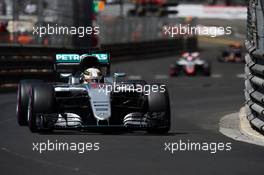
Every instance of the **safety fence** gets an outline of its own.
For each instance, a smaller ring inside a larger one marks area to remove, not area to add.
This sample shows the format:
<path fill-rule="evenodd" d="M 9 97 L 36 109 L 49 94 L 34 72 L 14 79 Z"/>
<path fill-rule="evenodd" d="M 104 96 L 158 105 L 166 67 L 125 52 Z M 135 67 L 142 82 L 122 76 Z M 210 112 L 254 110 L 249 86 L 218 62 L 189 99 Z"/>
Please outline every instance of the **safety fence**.
<path fill-rule="evenodd" d="M 11 45 L 15 44 L 53 46 L 60 47 L 94 47 L 101 44 L 114 44 L 129 43 L 173 39 L 164 34 L 164 26 L 176 26 L 182 24 L 182 25 L 195 26 L 196 24 L 196 19 L 184 18 L 175 18 L 171 19 L 166 17 L 132 17 L 124 16 L 102 15 L 94 13 L 93 8 L 92 1 L 80 0 L 40 0 L 36 1 L 22 0 L 5 0 L 4 2 L 0 1 L 0 14 L 0 43 L 3 43 Z M 91 32 L 90 30 L 95 28 L 99 28 L 95 31 Z M 89 28 L 88 33 L 87 32 L 86 28 Z M 39 32 L 35 32 L 37 28 Z"/>
<path fill-rule="evenodd" d="M 246 101 L 247 117 L 250 122 L 251 126 L 264 134 L 264 19 L 263 6 L 264 2 L 261 0 L 250 0 L 248 10 L 248 36 L 245 45 L 248 52 L 245 57 L 246 62 L 245 69 L 246 78 L 245 83 L 245 95 Z"/>
<path fill-rule="evenodd" d="M 189 19 L 179 18 L 175 19 L 151 17 L 146 18 L 128 17 L 94 16 L 91 7 L 93 1 L 79 0 L 67 0 L 63 1 L 57 0 L 41 0 L 37 1 L 19 0 L 10 0 L 5 3 L 6 10 L 0 13 L 0 87 L 12 87 L 21 79 L 35 78 L 39 79 L 50 80 L 54 77 L 53 64 L 55 53 L 77 53 L 84 52 L 96 45 L 101 47 L 101 49 L 109 51 L 112 57 L 112 62 L 140 59 L 147 59 L 155 57 L 162 57 L 170 55 L 175 55 L 182 51 L 190 50 L 195 52 L 198 48 L 197 36 L 174 36 L 173 38 L 164 34 L 164 26 L 176 26 L 182 24 L 192 26 L 196 26 L 196 19 Z M 37 35 L 33 35 L 33 27 L 42 26 L 47 27 L 48 25 L 55 26 L 75 27 L 98 26 L 100 33 L 97 35 L 88 36 L 81 38 L 77 36 L 65 35 L 47 35 L 40 37 Z"/>
<path fill-rule="evenodd" d="M 101 44 L 109 44 L 139 42 L 149 41 L 162 40 L 174 39 L 176 37 L 183 37 L 178 34 L 173 37 L 166 34 L 165 27 L 171 26 L 172 27 L 182 25 L 188 26 L 189 28 L 197 25 L 197 19 L 195 18 L 188 19 L 184 18 L 176 18 L 172 19 L 164 17 L 124 17 L 102 16 L 98 16 L 97 24 L 100 28 L 100 32 L 99 39 Z M 191 35 L 185 36 L 187 37 Z"/>
<path fill-rule="evenodd" d="M 92 26 L 93 20 L 93 14 L 92 5 L 93 1 L 81 0 L 39 0 L 35 1 L 29 0 L 2 0 L 0 3 L 0 43 L 3 43 L 11 45 L 15 44 L 32 45 L 45 45 L 61 47 L 86 46 L 86 47 L 90 46 L 94 36 L 79 38 L 78 35 L 70 35 L 56 34 L 59 33 L 54 31 L 62 30 L 60 33 L 70 33 L 66 29 L 81 27 L 88 27 Z M 41 37 L 35 32 L 37 28 L 41 28 L 44 33 Z M 52 27 L 48 31 L 48 26 Z M 54 33 L 51 35 L 46 33 Z"/>
<path fill-rule="evenodd" d="M 56 74 L 54 71 L 54 58 L 57 53 L 87 53 L 88 49 L 67 48 L 47 47 L 32 46 L 24 47 L 19 46 L 19 45 L 11 47 L 7 45 L 5 46 L 1 45 L 0 48 L 0 89 L 9 89 L 15 88 L 18 81 L 22 79 L 41 79 L 49 81 L 54 81 L 56 78 Z M 116 62 L 132 60 L 144 59 L 148 59 L 167 56 L 171 55 L 175 55 L 183 51 L 187 48 L 191 48 L 188 50 L 197 49 L 197 38 L 190 38 L 186 39 L 182 38 L 178 38 L 173 40 L 160 40 L 148 42 L 132 43 L 121 44 L 103 45 L 101 46 L 101 50 L 105 51 L 110 52 L 111 56 L 111 62 Z"/>

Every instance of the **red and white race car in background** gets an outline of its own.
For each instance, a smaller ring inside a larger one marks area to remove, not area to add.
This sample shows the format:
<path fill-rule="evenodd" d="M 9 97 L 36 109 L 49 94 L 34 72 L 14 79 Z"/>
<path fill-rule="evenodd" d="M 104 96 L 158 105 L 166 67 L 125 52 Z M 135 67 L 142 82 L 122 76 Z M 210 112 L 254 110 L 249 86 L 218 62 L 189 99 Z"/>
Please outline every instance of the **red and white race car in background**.
<path fill-rule="evenodd" d="M 211 75 L 211 65 L 208 61 L 201 59 L 200 54 L 199 52 L 186 52 L 182 54 L 182 56 L 178 59 L 177 59 L 175 63 L 170 65 L 169 72 L 170 76 L 176 76 L 184 74 L 184 75 L 188 75 L 192 76 L 200 74 L 200 75 L 209 76 Z"/>

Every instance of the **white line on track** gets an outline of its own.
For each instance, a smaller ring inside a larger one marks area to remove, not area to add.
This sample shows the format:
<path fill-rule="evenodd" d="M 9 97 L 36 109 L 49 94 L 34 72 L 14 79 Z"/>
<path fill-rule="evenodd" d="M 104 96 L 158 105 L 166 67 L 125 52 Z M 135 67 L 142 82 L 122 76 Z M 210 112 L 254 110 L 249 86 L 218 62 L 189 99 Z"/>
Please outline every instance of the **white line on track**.
<path fill-rule="evenodd" d="M 141 80 L 142 78 L 142 76 L 140 75 L 132 75 L 128 76 L 128 79 L 133 80 Z"/>
<path fill-rule="evenodd" d="M 214 78 L 222 78 L 224 76 L 221 74 L 212 74 L 211 77 Z"/>
<path fill-rule="evenodd" d="M 239 78 L 244 79 L 245 78 L 245 74 L 237 74 L 236 77 Z"/>
<path fill-rule="evenodd" d="M 159 75 L 155 75 L 155 79 L 168 79 L 170 77 L 168 75 L 164 74 L 157 74 Z"/>

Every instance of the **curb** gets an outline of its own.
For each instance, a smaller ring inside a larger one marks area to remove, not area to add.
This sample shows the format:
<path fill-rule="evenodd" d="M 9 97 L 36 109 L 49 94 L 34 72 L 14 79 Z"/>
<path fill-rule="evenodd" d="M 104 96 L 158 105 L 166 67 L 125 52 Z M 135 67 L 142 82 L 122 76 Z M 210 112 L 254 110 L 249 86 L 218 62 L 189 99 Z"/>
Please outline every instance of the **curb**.
<path fill-rule="evenodd" d="M 264 146 L 264 136 L 251 127 L 250 123 L 247 118 L 246 107 L 242 107 L 240 110 L 239 115 L 240 122 L 239 125 L 241 133 L 248 137 L 249 138 L 253 140 L 251 141 L 260 142 L 261 146 L 263 144 Z"/>
<path fill-rule="evenodd" d="M 235 140 L 244 142 L 261 146 L 264 146 L 264 136 L 259 133 L 252 128 L 249 122 L 246 117 L 246 112 L 245 107 L 242 107 L 239 112 L 226 115 L 221 118 L 219 125 L 219 131 L 224 135 Z"/>

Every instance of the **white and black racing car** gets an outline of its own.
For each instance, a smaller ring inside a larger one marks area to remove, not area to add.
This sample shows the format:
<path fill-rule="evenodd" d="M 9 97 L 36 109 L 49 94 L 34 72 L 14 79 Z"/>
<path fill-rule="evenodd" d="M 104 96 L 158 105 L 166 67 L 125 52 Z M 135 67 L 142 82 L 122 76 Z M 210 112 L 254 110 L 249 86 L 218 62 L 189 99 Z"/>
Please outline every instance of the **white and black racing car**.
<path fill-rule="evenodd" d="M 177 59 L 175 63 L 171 64 L 169 70 L 169 75 L 173 77 L 174 76 L 184 75 L 191 76 L 199 75 L 210 76 L 211 74 L 211 66 L 210 62 L 201 58 L 199 52 L 185 52 L 187 53 L 183 53 L 179 59 Z"/>
<path fill-rule="evenodd" d="M 149 84 L 142 80 L 126 80 L 124 73 L 115 73 L 111 77 L 110 70 L 110 55 L 107 53 L 94 53 L 90 52 L 89 54 L 56 54 L 55 69 L 60 78 L 60 82 L 46 83 L 40 80 L 23 80 L 19 83 L 17 95 L 17 119 L 19 125 L 28 125 L 31 132 L 39 132 L 59 130 L 72 130 L 89 131 L 95 129 L 101 131 L 112 129 L 117 130 L 121 129 L 136 130 L 145 130 L 151 133 L 167 133 L 170 129 L 171 122 L 170 105 L 168 91 L 165 85 L 157 84 Z"/>

